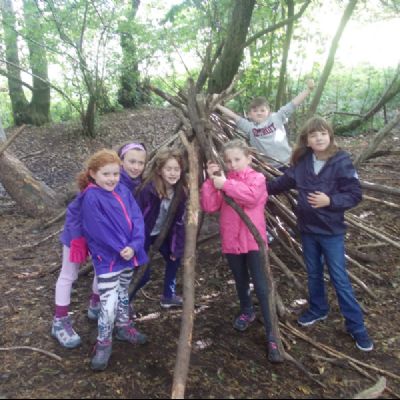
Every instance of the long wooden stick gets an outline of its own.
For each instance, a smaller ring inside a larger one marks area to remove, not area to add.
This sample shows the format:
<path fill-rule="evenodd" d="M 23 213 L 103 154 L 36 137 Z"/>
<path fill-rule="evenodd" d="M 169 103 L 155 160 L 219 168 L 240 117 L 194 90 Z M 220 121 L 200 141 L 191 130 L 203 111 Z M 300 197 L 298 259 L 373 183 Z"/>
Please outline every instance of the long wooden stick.
<path fill-rule="evenodd" d="M 337 358 L 342 358 L 350 361 L 355 364 L 382 374 L 392 378 L 400 382 L 400 376 L 388 371 L 384 370 L 373 365 L 367 364 L 358 360 L 338 351 L 333 349 L 328 346 L 321 343 L 315 341 L 306 335 L 295 328 L 288 322 L 284 323 L 286 324 L 281 324 L 281 326 L 289 331 L 296 336 L 300 338 L 317 348 Z"/>
<path fill-rule="evenodd" d="M 192 344 L 192 334 L 194 322 L 195 289 L 194 286 L 195 281 L 196 247 L 200 211 L 199 188 L 198 175 L 200 170 L 197 154 L 198 148 L 195 141 L 193 143 L 189 143 L 184 135 L 181 135 L 181 139 L 187 149 L 189 162 L 189 189 L 190 193 L 187 208 L 187 216 L 185 238 L 185 249 L 183 261 L 184 270 L 183 285 L 183 293 L 184 299 L 180 333 L 173 378 L 172 395 L 172 399 L 183 399 L 185 391 L 186 383 L 189 367 Z"/>
<path fill-rule="evenodd" d="M 12 346 L 14 347 L 3 348 L 5 347 L 0 347 L 0 351 L 5 351 L 24 350 L 28 350 L 41 353 L 46 355 L 60 362 L 62 361 L 62 358 L 55 354 L 35 347 L 25 346 Z"/>

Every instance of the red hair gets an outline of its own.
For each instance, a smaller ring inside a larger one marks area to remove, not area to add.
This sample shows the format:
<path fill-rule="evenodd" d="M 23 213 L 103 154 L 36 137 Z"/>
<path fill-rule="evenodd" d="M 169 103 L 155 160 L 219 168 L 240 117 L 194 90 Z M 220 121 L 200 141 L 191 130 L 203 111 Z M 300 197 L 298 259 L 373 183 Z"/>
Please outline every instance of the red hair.
<path fill-rule="evenodd" d="M 87 165 L 86 169 L 80 172 L 77 177 L 77 181 L 80 191 L 84 190 L 93 180 L 90 175 L 90 171 L 95 173 L 101 168 L 108 164 L 116 164 L 120 165 L 121 161 L 118 155 L 115 151 L 106 149 L 102 149 L 94 154 L 87 160 L 86 165 Z"/>

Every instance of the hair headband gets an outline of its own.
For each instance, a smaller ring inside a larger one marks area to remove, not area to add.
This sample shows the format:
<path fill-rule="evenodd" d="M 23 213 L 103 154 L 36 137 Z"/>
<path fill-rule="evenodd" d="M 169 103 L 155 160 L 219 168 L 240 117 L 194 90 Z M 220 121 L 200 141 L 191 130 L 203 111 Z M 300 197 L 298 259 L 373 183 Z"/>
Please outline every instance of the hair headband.
<path fill-rule="evenodd" d="M 143 145 L 142 145 L 138 143 L 130 143 L 126 145 L 120 150 L 120 158 L 122 159 L 125 154 L 129 151 L 134 149 L 141 150 L 146 152 L 146 150 Z"/>

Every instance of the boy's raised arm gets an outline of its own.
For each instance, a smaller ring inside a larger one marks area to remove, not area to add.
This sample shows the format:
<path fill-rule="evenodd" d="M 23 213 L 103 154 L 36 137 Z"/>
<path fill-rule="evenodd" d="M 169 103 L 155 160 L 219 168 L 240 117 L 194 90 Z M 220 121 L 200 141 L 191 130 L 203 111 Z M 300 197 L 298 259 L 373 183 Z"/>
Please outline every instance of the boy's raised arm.
<path fill-rule="evenodd" d="M 313 80 L 309 80 L 308 82 L 307 80 L 307 89 L 306 89 L 299 94 L 293 99 L 292 98 L 292 102 L 296 107 L 300 105 L 311 92 L 314 89 L 315 85 L 314 81 Z"/>
<path fill-rule="evenodd" d="M 226 116 L 229 118 L 233 119 L 236 123 L 241 117 L 226 107 L 219 104 L 218 105 L 217 103 L 216 108 L 220 111 Z"/>

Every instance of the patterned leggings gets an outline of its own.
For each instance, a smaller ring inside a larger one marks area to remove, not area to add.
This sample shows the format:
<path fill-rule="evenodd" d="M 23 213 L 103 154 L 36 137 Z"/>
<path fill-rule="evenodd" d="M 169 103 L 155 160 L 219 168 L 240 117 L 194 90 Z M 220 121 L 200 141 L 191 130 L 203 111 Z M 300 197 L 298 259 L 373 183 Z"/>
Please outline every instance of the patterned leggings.
<path fill-rule="evenodd" d="M 112 340 L 112 334 L 114 326 L 114 322 L 118 326 L 125 326 L 129 324 L 129 308 L 128 289 L 132 278 L 133 272 L 132 267 L 121 271 L 104 274 L 98 276 L 98 286 L 100 297 L 101 308 L 98 321 L 98 336 L 97 340 L 100 342 L 107 342 Z"/>

